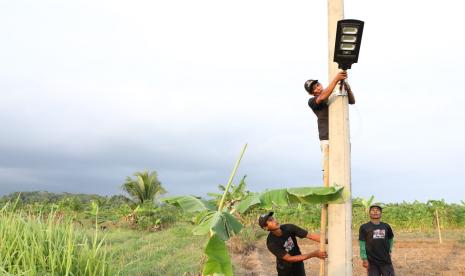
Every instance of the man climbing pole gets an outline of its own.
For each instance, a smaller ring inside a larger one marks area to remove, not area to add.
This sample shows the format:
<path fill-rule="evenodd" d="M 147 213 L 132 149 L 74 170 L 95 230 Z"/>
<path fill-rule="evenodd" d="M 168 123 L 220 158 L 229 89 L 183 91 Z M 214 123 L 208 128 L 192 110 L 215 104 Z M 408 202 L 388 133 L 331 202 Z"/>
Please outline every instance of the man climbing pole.
<path fill-rule="evenodd" d="M 321 150 L 323 154 L 322 162 L 323 179 L 326 187 L 329 185 L 329 106 L 328 100 L 338 83 L 340 83 L 339 88 L 342 95 L 348 95 L 348 104 L 354 104 L 355 100 L 354 96 L 349 85 L 344 81 L 347 77 L 347 72 L 344 70 L 338 72 L 328 86 L 324 89 L 321 83 L 313 79 L 307 80 L 304 85 L 305 90 L 312 96 L 308 102 L 309 106 L 313 111 L 317 117 L 318 128 Z M 322 237 L 326 239 L 326 226 L 328 210 L 328 205 L 323 205 L 321 217 L 321 225 L 320 232 Z M 323 259 L 320 263 L 320 271 L 319 275 L 326 275 L 326 266 Z M 324 245 L 320 245 L 320 250 L 325 250 Z M 347 92 L 347 94 L 341 92 Z"/>
<path fill-rule="evenodd" d="M 306 81 L 304 85 L 306 91 L 312 96 L 308 102 L 309 106 L 313 111 L 317 117 L 318 128 L 319 134 L 320 144 L 323 149 L 323 145 L 328 144 L 329 136 L 328 108 L 328 99 L 339 82 L 347 78 L 347 71 L 339 71 L 334 78 L 326 88 L 323 88 L 322 84 L 318 82 L 318 80 L 311 79 Z M 355 104 L 355 99 L 350 87 L 347 82 L 343 82 L 344 89 L 347 91 L 348 99 L 348 104 Z"/>

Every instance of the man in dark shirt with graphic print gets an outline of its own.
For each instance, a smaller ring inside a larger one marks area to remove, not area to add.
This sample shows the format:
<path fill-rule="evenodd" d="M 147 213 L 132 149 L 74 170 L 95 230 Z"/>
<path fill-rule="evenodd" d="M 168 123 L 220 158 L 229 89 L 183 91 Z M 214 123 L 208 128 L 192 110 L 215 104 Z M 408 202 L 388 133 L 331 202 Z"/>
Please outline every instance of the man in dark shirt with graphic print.
<path fill-rule="evenodd" d="M 306 81 L 304 85 L 305 90 L 313 97 L 309 99 L 308 103 L 310 107 L 317 117 L 319 136 L 321 146 L 328 143 L 329 135 L 328 108 L 328 99 L 332 93 L 339 81 L 347 79 L 347 71 L 339 71 L 327 87 L 323 88 L 322 84 L 315 80 L 311 79 Z M 355 104 L 355 99 L 350 87 L 345 81 L 344 83 L 344 87 L 347 92 L 348 100 L 348 104 Z"/>
<path fill-rule="evenodd" d="M 281 225 L 273 218 L 273 211 L 260 216 L 258 222 L 261 228 L 270 232 L 267 238 L 267 247 L 276 257 L 278 276 L 305 276 L 305 270 L 303 261 L 313 257 L 317 257 L 323 259 L 328 257 L 326 252 L 317 250 L 307 254 L 302 254 L 297 242 L 296 237 L 303 238 L 307 238 L 315 241 L 320 242 L 320 236 L 316 234 L 311 234 L 307 231 L 293 224 L 285 224 Z"/>
<path fill-rule="evenodd" d="M 367 270 L 369 276 L 395 276 L 395 274 L 391 259 L 391 255 L 394 235 L 392 230 L 389 224 L 381 222 L 382 208 L 379 204 L 370 205 L 369 213 L 371 221 L 360 226 L 359 234 L 360 254 L 363 264 L 362 264 Z"/>

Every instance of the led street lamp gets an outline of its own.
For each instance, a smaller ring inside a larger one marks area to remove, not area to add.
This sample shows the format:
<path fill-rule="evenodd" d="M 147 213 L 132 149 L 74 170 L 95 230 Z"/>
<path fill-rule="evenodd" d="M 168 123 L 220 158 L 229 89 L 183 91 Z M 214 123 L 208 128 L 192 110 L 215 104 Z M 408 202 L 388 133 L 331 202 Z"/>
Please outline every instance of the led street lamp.
<path fill-rule="evenodd" d="M 338 68 L 344 70 L 350 69 L 352 64 L 357 62 L 362 38 L 364 23 L 363 21 L 351 19 L 347 19 L 338 21 L 337 27 L 334 56 L 334 62 L 338 63 Z"/>

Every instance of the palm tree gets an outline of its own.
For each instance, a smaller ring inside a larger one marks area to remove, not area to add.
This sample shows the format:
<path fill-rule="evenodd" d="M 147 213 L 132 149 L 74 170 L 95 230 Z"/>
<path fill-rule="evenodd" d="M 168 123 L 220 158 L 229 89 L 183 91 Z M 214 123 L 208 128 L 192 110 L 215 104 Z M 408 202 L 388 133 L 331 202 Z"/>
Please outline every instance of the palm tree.
<path fill-rule="evenodd" d="M 167 192 L 161 185 L 161 183 L 158 179 L 156 170 L 150 173 L 146 170 L 142 172 L 138 172 L 134 173 L 135 179 L 128 177 L 126 178 L 126 182 L 122 185 L 122 189 L 126 192 L 137 201 L 141 204 L 147 201 L 152 201 L 158 196 Z"/>

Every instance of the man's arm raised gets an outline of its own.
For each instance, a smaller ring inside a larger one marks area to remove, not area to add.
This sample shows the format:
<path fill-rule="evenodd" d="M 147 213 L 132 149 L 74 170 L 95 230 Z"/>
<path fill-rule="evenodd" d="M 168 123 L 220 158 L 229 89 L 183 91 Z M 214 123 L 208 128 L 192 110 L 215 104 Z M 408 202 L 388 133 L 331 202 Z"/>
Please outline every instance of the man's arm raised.
<path fill-rule="evenodd" d="M 328 99 L 334 89 L 339 81 L 347 78 L 347 72 L 345 71 L 339 71 L 331 82 L 315 100 L 316 104 L 319 104 L 324 101 Z"/>

